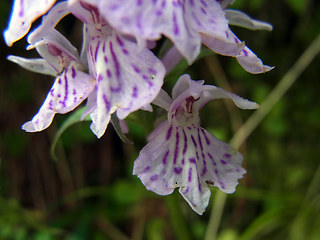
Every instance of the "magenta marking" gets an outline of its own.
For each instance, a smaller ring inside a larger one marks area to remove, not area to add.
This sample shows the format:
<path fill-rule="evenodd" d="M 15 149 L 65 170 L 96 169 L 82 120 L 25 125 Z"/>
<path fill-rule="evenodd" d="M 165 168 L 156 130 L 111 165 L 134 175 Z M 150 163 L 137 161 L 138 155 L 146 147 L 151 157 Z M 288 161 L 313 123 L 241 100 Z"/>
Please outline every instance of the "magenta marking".
<path fill-rule="evenodd" d="M 158 179 L 158 175 L 156 175 L 158 174 L 154 175 L 150 177 L 150 181 L 156 181 Z"/>
<path fill-rule="evenodd" d="M 151 167 L 149 166 L 147 166 L 143 171 L 143 173 L 145 173 L 149 171 Z"/>
<path fill-rule="evenodd" d="M 191 182 L 192 180 L 192 168 L 189 168 L 188 177 L 188 182 Z"/>
<path fill-rule="evenodd" d="M 169 149 L 165 154 L 162 160 L 163 165 L 166 165 L 168 156 L 169 154 Z"/>
<path fill-rule="evenodd" d="M 180 174 L 182 172 L 183 168 L 179 167 L 175 167 L 174 170 L 174 171 L 176 174 Z"/>
<path fill-rule="evenodd" d="M 176 134 L 176 142 L 174 156 L 173 163 L 176 164 L 177 156 L 178 158 L 179 146 L 179 133 L 177 129 Z"/>
<path fill-rule="evenodd" d="M 103 94 L 103 98 L 105 105 L 106 108 L 109 113 L 111 105 L 110 103 L 106 95 L 107 94 Z"/>
<path fill-rule="evenodd" d="M 168 141 L 170 139 L 172 131 L 172 125 L 171 125 L 168 130 L 166 136 L 166 140 Z"/>

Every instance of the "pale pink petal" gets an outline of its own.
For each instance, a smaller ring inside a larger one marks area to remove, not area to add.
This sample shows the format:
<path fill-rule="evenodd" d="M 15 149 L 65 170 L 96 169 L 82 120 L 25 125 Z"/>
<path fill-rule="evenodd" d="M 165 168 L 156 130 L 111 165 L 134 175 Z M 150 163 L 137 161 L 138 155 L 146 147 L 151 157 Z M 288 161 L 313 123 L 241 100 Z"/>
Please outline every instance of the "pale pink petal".
<path fill-rule="evenodd" d="M 165 70 L 161 62 L 154 56 L 152 52 L 145 48 L 141 50 L 137 48 L 137 44 L 120 36 L 113 31 L 106 39 L 103 34 L 92 38 L 89 47 L 88 60 L 89 58 L 89 67 L 97 80 L 97 97 L 96 101 L 97 105 L 95 110 L 90 114 L 93 121 L 91 128 L 98 137 L 101 137 L 105 131 L 110 119 L 110 115 L 116 111 L 119 119 L 123 119 L 129 114 L 149 104 L 158 94 L 162 85 Z"/>
<path fill-rule="evenodd" d="M 11 17 L 8 28 L 5 30 L 4 35 L 5 40 L 8 46 L 10 46 L 16 41 L 25 36 L 29 30 L 33 21 L 34 21 L 39 17 L 47 12 L 55 2 L 55 0 L 15 0 Z"/>
<path fill-rule="evenodd" d="M 69 68 L 67 68 L 58 76 L 56 78 L 55 82 L 52 87 L 38 113 L 34 116 L 32 120 L 26 123 L 21 127 L 28 132 L 33 132 L 40 131 L 48 127 L 51 123 L 55 114 L 60 112 L 61 114 L 69 112 L 76 108 L 80 103 L 86 99 L 89 94 L 93 89 L 95 85 L 95 80 L 90 76 L 76 69 L 76 65 L 70 64 Z"/>
<path fill-rule="evenodd" d="M 192 63 L 198 55 L 200 51 L 201 42 L 200 35 L 195 31 L 191 31 L 186 24 L 184 12 L 184 4 L 179 1 L 158 0 L 142 1 L 111 0 L 107 1 L 100 1 L 99 10 L 112 26 L 123 33 L 135 36 L 137 39 L 138 43 L 145 43 L 146 40 L 156 40 L 160 39 L 162 34 L 169 37 L 183 56 L 187 58 L 188 62 Z"/>

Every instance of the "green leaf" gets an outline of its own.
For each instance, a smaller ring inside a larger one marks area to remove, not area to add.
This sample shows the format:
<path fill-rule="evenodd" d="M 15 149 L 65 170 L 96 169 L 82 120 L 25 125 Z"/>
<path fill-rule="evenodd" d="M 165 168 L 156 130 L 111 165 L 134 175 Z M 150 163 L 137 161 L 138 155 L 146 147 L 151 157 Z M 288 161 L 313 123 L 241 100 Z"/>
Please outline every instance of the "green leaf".
<path fill-rule="evenodd" d="M 81 121 L 82 121 L 81 118 L 82 114 L 84 111 L 86 107 L 82 107 L 80 108 L 71 114 L 64 122 L 55 135 L 53 139 L 50 151 L 51 153 L 51 157 L 56 161 L 58 160 L 55 153 L 56 146 L 63 133 L 71 126 Z M 90 121 L 90 117 L 88 116 L 87 116 L 82 120 L 86 121 Z"/>

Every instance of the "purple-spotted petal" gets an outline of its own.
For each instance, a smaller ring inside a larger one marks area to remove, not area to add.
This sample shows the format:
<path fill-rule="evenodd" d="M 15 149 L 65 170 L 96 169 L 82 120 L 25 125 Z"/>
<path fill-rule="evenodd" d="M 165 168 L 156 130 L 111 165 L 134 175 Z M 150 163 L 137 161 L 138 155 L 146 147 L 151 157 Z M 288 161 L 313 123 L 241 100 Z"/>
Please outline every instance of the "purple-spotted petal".
<path fill-rule="evenodd" d="M 241 154 L 232 149 L 228 144 L 224 143 L 205 130 L 196 126 L 188 127 L 179 125 L 166 121 L 160 125 L 147 145 L 143 148 L 134 164 L 133 174 L 137 175 L 148 190 L 150 190 L 160 195 L 166 195 L 172 193 L 175 188 L 179 187 L 179 191 L 194 211 L 201 215 L 204 212 L 208 204 L 210 197 L 210 191 L 208 186 L 215 186 L 227 193 L 233 193 L 238 182 L 238 179 L 242 177 L 245 171 L 241 166 L 242 158 Z"/>
<path fill-rule="evenodd" d="M 48 35 L 41 40 L 37 42 L 33 45 L 36 49 L 40 56 L 44 58 L 51 67 L 57 71 L 55 72 L 60 72 L 69 65 L 70 61 L 78 61 L 79 57 L 77 50 L 63 35 L 54 29 L 52 29 Z"/>
<path fill-rule="evenodd" d="M 89 58 L 89 67 L 93 73 L 97 80 L 97 97 L 96 101 L 97 105 L 96 109 L 90 114 L 93 121 L 91 127 L 94 133 L 99 137 L 103 135 L 110 119 L 110 115 L 116 111 L 119 119 L 123 119 L 129 114 L 149 104 L 158 94 L 162 85 L 165 70 L 161 62 L 156 58 L 152 52 L 145 48 L 141 50 L 137 48 L 137 44 L 118 35 L 114 31 L 105 39 L 103 34 L 92 38 L 89 47 L 88 60 Z"/>
<path fill-rule="evenodd" d="M 231 99 L 239 108 L 246 109 L 255 109 L 260 106 L 256 103 L 240 97 L 236 95 L 221 88 L 216 87 L 212 85 L 203 85 L 204 81 L 203 80 L 197 81 L 191 80 L 189 75 L 185 74 L 180 77 L 177 82 L 173 89 L 172 94 L 174 100 L 171 106 L 170 110 L 173 111 L 183 104 L 188 97 L 192 97 L 197 100 L 192 102 L 193 106 L 193 111 L 198 111 L 209 101 L 215 99 L 226 99 L 224 98 Z"/>
<path fill-rule="evenodd" d="M 75 108 L 84 100 L 86 99 L 89 94 L 94 88 L 95 84 L 95 80 L 90 76 L 76 69 L 76 64 L 70 64 L 70 67 L 65 69 L 58 77 L 57 75 L 55 82 L 52 87 L 38 113 L 34 116 L 32 120 L 26 123 L 21 127 L 28 132 L 33 132 L 40 131 L 48 127 L 51 123 L 55 114 L 58 113 L 66 113 L 73 110 Z"/>
<path fill-rule="evenodd" d="M 65 2 L 61 2 L 52 7 L 52 8 L 42 19 L 42 21 L 40 25 L 33 31 L 28 35 L 28 40 L 29 44 L 33 45 L 35 43 L 41 40 L 46 37 L 50 37 L 51 34 L 55 34 L 56 33 L 51 33 L 51 30 L 55 28 L 58 22 L 65 16 L 70 13 L 67 7 L 69 3 Z"/>
<path fill-rule="evenodd" d="M 221 6 L 219 2 L 215 1 L 201 0 L 203 1 L 186 1 L 185 5 L 185 10 L 186 22 L 188 26 L 193 32 L 198 32 L 201 36 L 202 42 L 215 52 L 223 55 L 234 56 L 238 55 L 244 47 L 244 43 L 241 43 L 238 39 L 231 36 L 228 33 L 229 30 L 228 21 L 225 16 L 225 13 Z"/>
<path fill-rule="evenodd" d="M 10 61 L 13 62 L 26 69 L 30 71 L 31 71 L 47 75 L 56 76 L 57 74 L 57 72 L 43 59 L 42 58 L 28 59 L 17 56 L 10 55 L 6 58 Z"/>
<path fill-rule="evenodd" d="M 273 69 L 275 67 L 271 67 L 267 65 L 264 65 L 260 58 L 257 57 L 249 48 L 246 47 L 241 51 L 240 55 L 236 57 L 237 60 L 244 69 L 249 72 L 254 74 L 265 73 Z"/>
<path fill-rule="evenodd" d="M 4 35 L 5 40 L 8 46 L 10 46 L 16 41 L 26 35 L 30 28 L 33 21 L 37 19 L 40 16 L 47 12 L 50 8 L 55 2 L 55 0 L 15 0 L 13 9 L 9 25 L 7 29 L 5 30 Z"/>
<path fill-rule="evenodd" d="M 180 1 L 170 1 L 166 0 L 158 1 L 142 1 L 111 0 L 107 1 L 100 1 L 99 9 L 103 15 L 113 27 L 122 32 L 136 37 L 139 43 L 145 43 L 146 40 L 158 40 L 162 34 L 171 39 L 182 55 L 186 57 L 189 63 L 193 62 L 200 52 L 201 41 L 199 33 L 190 29 L 189 29 L 185 21 L 187 17 L 184 13 L 184 4 Z"/>

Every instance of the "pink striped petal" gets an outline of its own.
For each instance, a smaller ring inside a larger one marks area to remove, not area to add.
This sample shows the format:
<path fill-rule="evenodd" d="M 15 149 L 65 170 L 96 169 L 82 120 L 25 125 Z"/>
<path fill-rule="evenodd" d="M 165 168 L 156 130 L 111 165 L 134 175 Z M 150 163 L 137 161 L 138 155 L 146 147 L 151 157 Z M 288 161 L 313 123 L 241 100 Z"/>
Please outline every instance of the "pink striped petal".
<path fill-rule="evenodd" d="M 137 44 L 120 36 L 113 30 L 109 36 L 99 35 L 92 37 L 89 47 L 88 60 L 89 58 L 89 67 L 97 80 L 97 86 L 96 109 L 90 114 L 93 121 L 91 127 L 93 131 L 98 137 L 102 136 L 106 129 L 110 119 L 110 115 L 116 111 L 119 119 L 123 119 L 130 113 L 148 105 L 158 94 L 162 85 L 165 72 L 164 67 L 160 61 L 150 50 L 143 48 L 142 50 L 138 49 Z"/>
<path fill-rule="evenodd" d="M 39 17 L 47 12 L 55 2 L 55 0 L 15 0 L 11 17 L 8 27 L 4 33 L 4 37 L 7 45 L 10 46 L 16 41 L 20 39 L 26 35 L 30 28 L 33 21 L 34 21 Z"/>
<path fill-rule="evenodd" d="M 71 111 L 77 107 L 80 103 L 86 99 L 89 94 L 94 88 L 95 84 L 95 80 L 91 76 L 76 69 L 77 64 L 71 63 L 69 67 L 64 70 L 58 77 L 57 75 L 55 82 L 52 87 L 39 111 L 33 118 L 32 120 L 26 123 L 21 127 L 28 132 L 34 132 L 41 131 L 49 126 L 51 123 L 55 114 L 59 113 L 63 114 Z"/>

